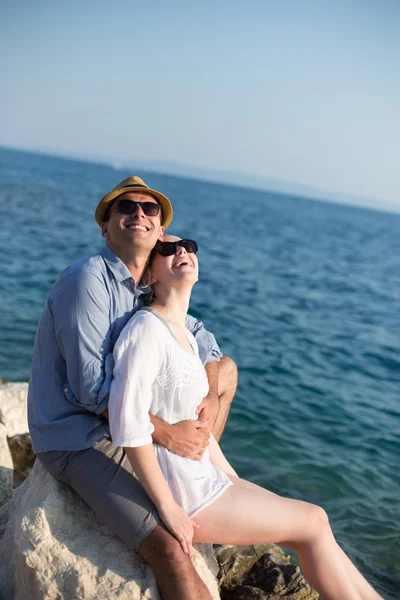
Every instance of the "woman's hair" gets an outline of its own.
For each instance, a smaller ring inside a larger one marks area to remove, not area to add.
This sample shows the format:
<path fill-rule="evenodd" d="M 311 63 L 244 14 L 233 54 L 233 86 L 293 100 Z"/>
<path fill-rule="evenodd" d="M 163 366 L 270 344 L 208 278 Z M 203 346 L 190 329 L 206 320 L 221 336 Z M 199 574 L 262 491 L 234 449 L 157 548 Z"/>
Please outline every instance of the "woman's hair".
<path fill-rule="evenodd" d="M 151 266 L 153 259 L 156 254 L 155 248 L 151 252 L 145 268 L 141 279 L 141 283 L 146 286 L 150 286 L 149 288 L 149 292 L 145 295 L 144 300 L 144 306 L 150 306 L 156 297 L 153 289 L 150 284 L 151 278 Z"/>

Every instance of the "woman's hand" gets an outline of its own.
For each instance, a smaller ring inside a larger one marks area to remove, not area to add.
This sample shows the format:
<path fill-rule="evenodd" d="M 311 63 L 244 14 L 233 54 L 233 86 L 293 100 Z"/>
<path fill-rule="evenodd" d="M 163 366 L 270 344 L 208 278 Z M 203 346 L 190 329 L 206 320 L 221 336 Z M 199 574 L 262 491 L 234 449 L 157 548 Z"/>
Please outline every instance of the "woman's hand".
<path fill-rule="evenodd" d="M 167 506 L 159 508 L 158 510 L 160 517 L 165 525 L 178 541 L 185 553 L 191 556 L 192 552 L 192 542 L 194 534 L 194 529 L 199 527 L 196 522 L 192 520 L 182 508 L 175 502 Z"/>

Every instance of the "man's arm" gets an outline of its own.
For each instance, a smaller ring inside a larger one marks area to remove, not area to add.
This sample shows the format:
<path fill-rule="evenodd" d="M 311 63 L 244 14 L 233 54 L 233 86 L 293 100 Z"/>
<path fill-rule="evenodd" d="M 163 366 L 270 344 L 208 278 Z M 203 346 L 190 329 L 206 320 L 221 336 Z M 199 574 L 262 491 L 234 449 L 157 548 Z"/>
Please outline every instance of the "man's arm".
<path fill-rule="evenodd" d="M 67 399 L 73 403 L 80 405 L 97 414 L 101 414 L 107 408 L 109 387 L 112 375 L 112 356 L 110 350 L 109 298 L 103 282 L 94 274 L 87 271 L 74 271 L 64 274 L 55 288 L 50 300 L 50 306 L 54 320 L 55 333 L 60 351 L 65 361 L 67 385 L 64 390 Z"/>
<path fill-rule="evenodd" d="M 194 336 L 198 345 L 200 358 L 204 366 L 205 365 L 214 361 L 218 362 L 222 356 L 222 353 L 213 334 L 206 329 L 205 328 L 202 322 L 187 314 L 185 325 Z"/>
<path fill-rule="evenodd" d="M 207 425 L 201 421 L 197 420 L 187 420 L 171 425 L 157 417 L 150 414 L 150 420 L 154 427 L 152 437 L 154 442 L 166 448 L 170 451 L 181 456 L 194 460 L 199 460 L 201 459 L 208 444 L 210 434 L 207 429 Z"/>
<path fill-rule="evenodd" d="M 186 316 L 186 327 L 191 331 L 195 338 L 198 345 L 200 358 L 205 366 L 209 384 L 209 392 L 206 397 L 198 408 L 199 419 L 207 424 L 207 428 L 211 432 L 219 411 L 218 388 L 218 382 L 219 368 L 218 363 L 222 355 L 219 347 L 213 334 L 204 328 L 204 324 L 190 315 Z"/>
<path fill-rule="evenodd" d="M 212 371 L 211 375 L 209 375 L 210 391 L 200 406 L 202 407 L 202 419 L 199 415 L 199 420 L 185 420 L 172 425 L 149 413 L 151 423 L 155 427 L 152 436 L 154 442 L 166 448 L 171 452 L 192 460 L 200 460 L 209 442 L 211 429 L 210 424 L 213 418 L 208 416 L 206 405 L 211 393 L 217 393 L 218 376 L 218 372 L 213 365 L 218 367 L 218 363 L 214 362 L 206 366 L 206 371 Z M 102 413 L 105 418 L 109 418 L 108 408 Z M 217 403 L 217 415 L 219 408 L 218 395 L 216 398 Z"/>
<path fill-rule="evenodd" d="M 209 442 L 210 435 L 207 430 L 207 425 L 201 421 L 191 420 L 182 421 L 172 425 L 149 413 L 150 420 L 154 428 L 152 436 L 154 442 L 166 448 L 171 452 L 192 460 L 200 460 Z M 105 418 L 109 419 L 109 412 L 107 408 L 102 414 Z"/>
<path fill-rule="evenodd" d="M 154 425 L 153 441 L 158 444 L 165 447 L 172 452 L 181 456 L 195 460 L 201 459 L 208 444 L 211 430 L 219 411 L 218 388 L 218 364 L 216 361 L 209 363 L 205 367 L 209 381 L 210 391 L 197 410 L 199 416 L 199 420 L 187 420 L 171 425 L 156 417 L 150 414 L 151 423 Z"/>
<path fill-rule="evenodd" d="M 200 421 L 206 424 L 208 432 L 211 432 L 215 423 L 219 410 L 218 387 L 218 382 L 219 366 L 217 361 L 206 363 L 205 368 L 207 374 L 209 385 L 209 392 L 197 409 L 197 413 Z"/>

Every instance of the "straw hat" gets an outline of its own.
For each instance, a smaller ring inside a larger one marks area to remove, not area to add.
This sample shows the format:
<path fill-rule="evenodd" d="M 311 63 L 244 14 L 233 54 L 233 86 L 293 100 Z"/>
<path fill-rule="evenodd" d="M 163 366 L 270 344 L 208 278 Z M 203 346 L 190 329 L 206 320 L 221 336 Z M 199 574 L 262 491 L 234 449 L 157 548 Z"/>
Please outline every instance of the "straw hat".
<path fill-rule="evenodd" d="M 104 220 L 105 215 L 110 202 L 114 200 L 119 196 L 127 192 L 134 192 L 146 194 L 149 194 L 155 198 L 161 206 L 162 212 L 162 225 L 166 228 L 172 222 L 173 211 L 171 203 L 167 197 L 159 192 L 150 188 L 139 176 L 132 176 L 125 179 L 116 185 L 111 192 L 107 194 L 102 198 L 97 206 L 95 213 L 95 220 L 100 226 Z"/>

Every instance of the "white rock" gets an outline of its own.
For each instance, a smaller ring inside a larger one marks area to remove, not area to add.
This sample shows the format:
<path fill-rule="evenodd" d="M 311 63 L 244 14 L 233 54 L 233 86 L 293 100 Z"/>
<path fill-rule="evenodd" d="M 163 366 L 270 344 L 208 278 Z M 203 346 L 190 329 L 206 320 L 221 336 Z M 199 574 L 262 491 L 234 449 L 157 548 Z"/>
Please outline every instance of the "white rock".
<path fill-rule="evenodd" d="M 7 434 L 5 426 L 0 423 L 0 507 L 8 501 L 12 497 L 13 483 L 13 463 L 7 440 Z"/>
<path fill-rule="evenodd" d="M 0 598 L 7 600 L 73 600 L 160 600 L 153 572 L 144 563 L 104 526 L 99 523 L 91 510 L 69 487 L 56 481 L 37 460 L 29 478 L 14 493 L 11 500 L 0 509 Z M 207 567 L 206 562 L 210 557 L 211 550 L 208 546 L 209 557 L 202 547 L 200 552 L 195 549 L 193 560 L 196 569 L 209 589 L 214 600 L 219 598 L 216 576 Z"/>
<path fill-rule="evenodd" d="M 8 383 L 0 386 L 0 423 L 4 424 L 6 428 L 8 437 L 28 432 L 27 411 L 27 401 L 28 383 Z"/>

